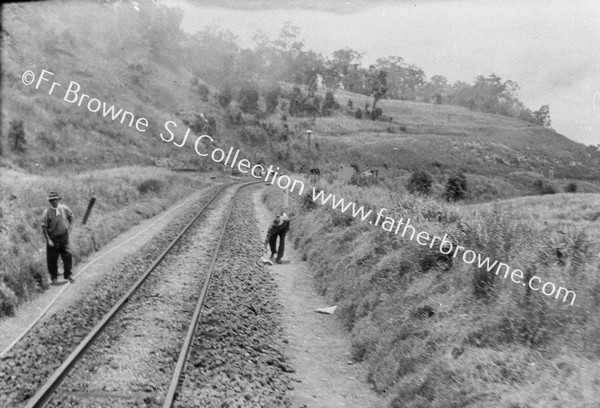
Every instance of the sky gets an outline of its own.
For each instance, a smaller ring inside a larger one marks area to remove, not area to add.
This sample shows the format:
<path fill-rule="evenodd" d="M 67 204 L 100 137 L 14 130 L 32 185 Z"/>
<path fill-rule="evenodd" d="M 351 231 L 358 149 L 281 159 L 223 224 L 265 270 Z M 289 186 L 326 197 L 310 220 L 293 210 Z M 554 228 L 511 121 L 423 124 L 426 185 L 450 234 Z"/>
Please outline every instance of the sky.
<path fill-rule="evenodd" d="M 300 28 L 300 37 L 305 40 L 305 47 L 329 57 L 337 49 L 349 47 L 363 54 L 363 64 L 368 64 L 381 57 L 400 56 L 407 62 L 421 67 L 429 78 L 436 74 L 445 75 L 452 83 L 458 80 L 470 82 L 478 75 L 498 74 L 503 80 L 510 79 L 520 84 L 519 98 L 533 111 L 545 104 L 549 104 L 553 129 L 571 139 L 585 144 L 600 145 L 600 2 L 596 0 L 468 0 L 375 2 L 369 6 L 351 7 L 351 11 L 338 12 L 319 10 L 318 5 L 327 1 L 311 1 L 311 8 L 250 9 L 240 10 L 199 5 L 182 0 L 161 0 L 163 4 L 184 9 L 183 31 L 191 33 L 216 24 L 235 33 L 241 46 L 250 47 L 255 33 L 259 30 L 274 39 L 286 21 Z"/>

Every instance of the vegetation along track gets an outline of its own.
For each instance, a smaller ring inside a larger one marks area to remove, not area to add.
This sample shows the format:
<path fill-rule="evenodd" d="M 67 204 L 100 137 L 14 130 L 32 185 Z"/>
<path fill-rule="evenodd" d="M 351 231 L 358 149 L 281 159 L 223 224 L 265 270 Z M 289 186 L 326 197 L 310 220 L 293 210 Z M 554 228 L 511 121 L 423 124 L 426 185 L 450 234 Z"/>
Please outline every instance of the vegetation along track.
<path fill-rule="evenodd" d="M 199 314 L 200 308 L 196 305 L 200 292 L 206 294 L 206 288 L 200 290 L 208 281 L 207 277 L 217 256 L 222 235 L 218 233 L 219 226 L 227 226 L 228 211 L 226 203 L 233 193 L 229 191 L 214 201 L 198 219 L 189 223 L 189 231 L 180 233 L 173 248 L 164 249 L 160 257 L 147 268 L 147 279 L 137 275 L 138 290 L 131 289 L 115 304 L 115 295 L 105 288 L 97 288 L 99 296 L 95 299 L 90 299 L 92 304 L 107 297 L 112 300 L 114 312 L 122 305 L 122 310 L 113 315 L 101 313 L 101 308 L 78 308 L 63 319 L 44 322 L 4 357 L 0 367 L 1 386 L 0 405 L 38 407 L 48 400 L 51 406 L 169 406 L 176 391 L 177 379 L 187 357 L 187 347 L 183 342 L 192 343 L 194 328 L 190 321 Z M 280 354 L 273 348 L 274 356 L 265 363 L 267 380 L 263 381 L 268 396 L 278 396 L 277 405 L 283 405 L 283 394 L 289 383 L 283 379 L 275 380 L 268 377 L 274 366 L 278 371 L 286 367 Z M 227 245 L 235 245 L 231 240 L 231 234 L 240 235 L 238 225 L 228 226 Z M 216 269 L 222 273 L 228 271 L 229 255 L 225 254 L 224 265 Z M 103 316 L 101 321 L 90 331 L 88 319 L 99 320 L 98 315 Z M 256 249 L 257 238 L 248 241 L 243 247 Z M 197 395 L 184 406 L 194 406 L 202 397 Z M 84 337 L 90 341 L 95 339 L 92 345 L 77 344 Z M 217 362 L 228 358 L 223 349 L 223 357 L 214 356 Z M 169 389 L 169 380 L 176 366 L 174 379 Z M 98 327 L 107 323 L 101 334 Z M 49 378 L 47 382 L 40 389 L 40 383 Z M 79 359 L 79 353 L 84 351 L 85 355 Z M 255 259 L 257 254 L 246 254 Z M 258 289 L 264 292 L 265 284 Z M 235 212 L 233 218 L 240 219 Z M 272 333 L 274 327 L 267 327 Z M 37 388 L 37 395 L 31 397 Z"/>

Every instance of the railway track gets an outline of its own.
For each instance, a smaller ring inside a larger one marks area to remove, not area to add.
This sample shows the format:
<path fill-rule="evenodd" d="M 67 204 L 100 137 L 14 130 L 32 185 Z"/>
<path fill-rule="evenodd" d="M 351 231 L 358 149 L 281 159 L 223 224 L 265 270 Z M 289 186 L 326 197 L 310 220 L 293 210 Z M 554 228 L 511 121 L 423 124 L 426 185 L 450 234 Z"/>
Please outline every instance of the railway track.
<path fill-rule="evenodd" d="M 60 406 L 92 407 L 97 406 L 153 406 L 172 407 L 178 396 L 182 374 L 189 377 L 186 365 L 193 343 L 198 347 L 197 325 L 200 319 L 219 252 L 229 223 L 236 194 L 248 184 L 219 191 L 148 267 L 145 271 L 84 338 L 53 373 L 46 372 L 48 380 L 32 395 L 15 401 L 17 406 L 33 407 Z M 279 362 L 276 370 L 267 374 L 274 378 L 284 364 Z M 190 406 L 196 403 L 189 400 L 176 406 Z M 273 395 L 278 394 L 278 402 L 284 401 L 280 393 L 268 391 Z M 229 265 L 225 261 L 220 268 L 227 270 Z M 276 352 L 277 361 L 283 361 L 283 357 Z M 272 359 L 266 363 L 269 368 L 273 367 Z M 244 402 L 251 400 L 247 392 Z M 197 386 L 192 384 L 190 389 L 197 390 Z M 289 385 L 283 382 L 283 390 Z M 0 370 L 0 380 L 4 377 Z"/>
<path fill-rule="evenodd" d="M 212 197 L 163 252 L 159 255 L 139 278 L 83 340 L 39 390 L 27 403 L 26 408 L 39 408 L 47 406 L 67 376 L 73 371 L 77 364 L 99 336 L 116 320 L 121 312 L 138 312 L 136 318 L 149 317 L 140 315 L 139 309 L 130 304 L 135 301 L 146 301 L 154 295 L 152 290 L 140 296 L 137 295 L 152 274 L 157 272 L 158 267 L 162 265 L 187 233 L 218 199 L 225 193 L 221 190 Z M 203 285 L 195 307 L 195 311 L 185 337 L 173 376 L 163 406 L 170 407 L 174 398 L 174 394 L 180 373 L 187 358 L 193 334 L 197 324 L 199 313 L 203 305 L 222 238 L 231 210 L 231 205 L 228 204 L 225 217 L 222 221 L 221 235 L 216 245 L 211 263 L 208 270 L 204 273 L 205 277 Z M 115 399 L 115 395 L 122 400 L 129 400 L 131 394 L 135 400 L 141 394 L 118 393 L 103 390 L 99 391 L 63 392 L 62 397 L 72 403 L 77 402 L 84 405 L 86 400 L 92 397 L 96 400 L 101 399 Z M 151 305 L 146 302 L 143 307 L 152 313 L 158 312 L 158 308 L 167 306 L 167 304 L 176 305 L 181 302 L 171 302 L 167 298 L 165 302 L 157 301 L 155 305 Z M 121 374 L 117 371 L 122 367 L 118 366 L 107 370 L 95 370 L 96 374 L 103 376 L 111 372 L 113 377 L 118 378 Z M 145 320 L 144 324 L 155 323 L 163 317 L 156 319 Z M 109 349 L 107 360 L 114 358 L 115 354 Z M 137 337 L 145 337 L 145 332 L 138 332 Z M 171 330 L 170 325 L 165 325 L 162 330 Z M 88 378 L 85 380 L 93 383 L 93 379 Z M 157 332 L 153 330 L 152 335 L 156 336 Z M 154 392 L 155 384 L 150 387 Z M 98 361 L 97 355 L 93 361 Z M 159 286 L 160 291 L 164 286 Z M 126 368 L 125 373 L 130 373 Z M 127 362 L 132 363 L 132 359 Z M 107 379 L 103 378 L 99 382 Z"/>

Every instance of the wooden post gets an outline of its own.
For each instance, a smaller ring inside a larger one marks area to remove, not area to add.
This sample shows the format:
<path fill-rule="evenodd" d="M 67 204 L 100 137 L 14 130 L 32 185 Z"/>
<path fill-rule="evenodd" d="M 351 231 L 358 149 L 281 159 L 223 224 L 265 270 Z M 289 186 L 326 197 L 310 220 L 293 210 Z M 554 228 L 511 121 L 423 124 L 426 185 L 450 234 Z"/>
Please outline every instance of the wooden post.
<path fill-rule="evenodd" d="M 83 218 L 82 224 L 84 225 L 86 224 L 93 207 L 96 201 L 96 197 L 92 196 L 90 200 L 88 205 L 87 209 Z"/>
<path fill-rule="evenodd" d="M 285 189 L 283 193 L 283 207 L 287 209 L 289 206 L 289 189 Z"/>
<path fill-rule="evenodd" d="M 309 172 L 312 167 L 310 152 L 311 150 L 311 137 L 312 131 L 310 130 L 306 130 L 306 132 L 308 140 L 307 157 L 308 168 Z"/>

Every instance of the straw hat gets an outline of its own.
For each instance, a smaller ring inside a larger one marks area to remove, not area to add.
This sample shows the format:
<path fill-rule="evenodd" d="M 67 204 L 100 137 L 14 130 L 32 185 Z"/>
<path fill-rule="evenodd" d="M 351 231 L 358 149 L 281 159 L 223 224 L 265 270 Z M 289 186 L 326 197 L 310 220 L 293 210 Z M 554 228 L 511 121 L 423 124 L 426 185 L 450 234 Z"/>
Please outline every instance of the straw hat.
<path fill-rule="evenodd" d="M 59 200 L 61 199 L 60 195 L 56 192 L 53 191 L 49 193 L 48 198 L 49 202 L 51 200 Z"/>

